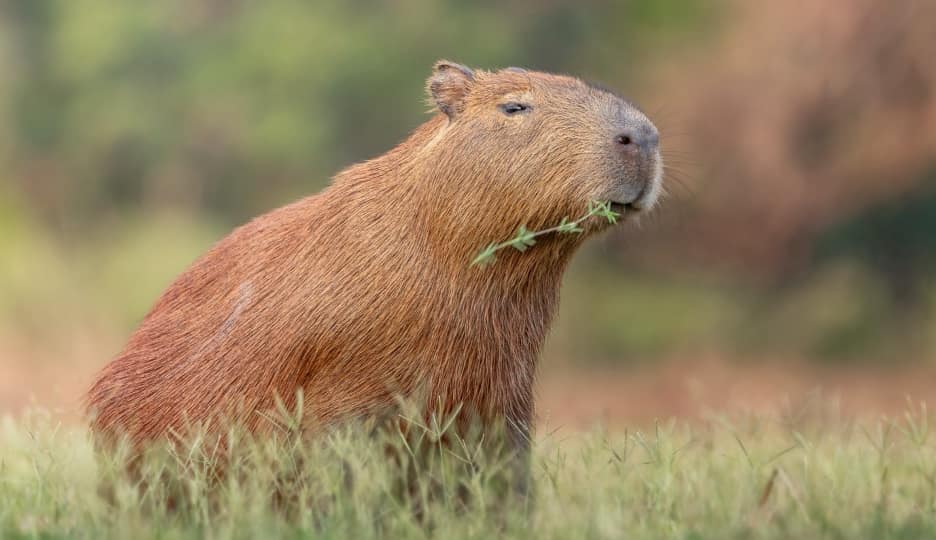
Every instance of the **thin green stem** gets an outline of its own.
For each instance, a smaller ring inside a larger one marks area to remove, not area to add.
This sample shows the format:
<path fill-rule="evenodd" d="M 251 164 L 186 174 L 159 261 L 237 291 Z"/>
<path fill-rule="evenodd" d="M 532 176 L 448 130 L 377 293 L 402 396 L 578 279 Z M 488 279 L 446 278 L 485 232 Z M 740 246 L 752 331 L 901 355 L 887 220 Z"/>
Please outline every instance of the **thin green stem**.
<path fill-rule="evenodd" d="M 529 231 L 525 225 L 521 225 L 513 238 L 499 243 L 492 243 L 481 250 L 475 258 L 471 261 L 470 266 L 486 266 L 496 261 L 496 252 L 509 247 L 516 249 L 523 252 L 536 244 L 536 238 L 552 233 L 571 234 L 576 234 L 584 232 L 580 225 L 589 219 L 596 216 L 605 218 L 613 225 L 621 215 L 611 209 L 611 203 L 607 201 L 591 201 L 587 213 L 575 220 L 570 221 L 565 216 L 558 225 L 537 231 Z"/>

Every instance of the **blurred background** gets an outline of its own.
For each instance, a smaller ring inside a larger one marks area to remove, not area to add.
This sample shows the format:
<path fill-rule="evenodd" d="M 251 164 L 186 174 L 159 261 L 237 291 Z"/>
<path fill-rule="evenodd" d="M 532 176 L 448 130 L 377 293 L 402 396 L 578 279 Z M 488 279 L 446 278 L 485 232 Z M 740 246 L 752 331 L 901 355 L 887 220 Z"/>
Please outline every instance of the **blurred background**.
<path fill-rule="evenodd" d="M 428 117 L 422 88 L 433 61 L 444 57 L 477 67 L 522 66 L 577 75 L 615 88 L 641 105 L 661 128 L 669 196 L 652 216 L 588 244 L 565 279 L 560 316 L 545 350 L 539 401 L 544 422 L 563 425 L 640 422 L 666 416 L 698 417 L 714 410 L 796 406 L 819 394 L 835 397 L 849 412 L 884 413 L 936 393 L 936 3 L 929 0 L 744 1 L 740 0 L 429 1 L 167 0 L 152 3 L 105 0 L 1 0 L 0 5 L 0 415 L 38 402 L 75 419 L 90 376 L 116 353 L 162 289 L 195 258 L 238 223 L 322 188 L 341 167 L 388 150 Z"/>

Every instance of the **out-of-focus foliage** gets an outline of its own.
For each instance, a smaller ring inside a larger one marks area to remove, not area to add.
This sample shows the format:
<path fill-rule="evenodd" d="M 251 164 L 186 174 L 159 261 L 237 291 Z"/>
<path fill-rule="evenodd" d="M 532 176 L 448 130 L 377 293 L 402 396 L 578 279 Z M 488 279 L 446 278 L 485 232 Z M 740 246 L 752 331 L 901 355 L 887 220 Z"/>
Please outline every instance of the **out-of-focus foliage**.
<path fill-rule="evenodd" d="M 881 275 L 891 292 L 892 298 L 906 308 L 922 308 L 927 302 L 926 294 L 936 267 L 936 169 L 932 169 L 917 187 L 892 200 L 870 207 L 829 228 L 817 246 L 816 256 L 823 259 L 847 257 L 857 258 Z"/>
<path fill-rule="evenodd" d="M 424 82 L 433 61 L 442 56 L 479 66 L 531 65 L 550 70 L 576 72 L 623 84 L 650 55 L 637 53 L 701 30 L 709 9 L 699 0 L 556 3 L 523 1 L 462 3 L 421 0 L 350 2 L 175 0 L 143 3 L 106 0 L 12 0 L 0 10 L 3 81 L 0 96 L 0 138 L 6 171 L 46 220 L 64 227 L 84 227 L 106 211 L 187 205 L 233 224 L 324 185 L 337 168 L 386 151 L 425 118 Z"/>
<path fill-rule="evenodd" d="M 867 208 L 894 200 L 910 201 L 913 197 L 902 197 L 925 179 L 923 174 L 936 163 L 936 37 L 931 21 L 936 20 L 936 3 L 913 0 L 879 2 L 864 0 L 832 0 L 821 2 L 736 2 L 732 24 L 715 46 L 703 48 L 688 61 L 669 64 L 660 89 L 669 107 L 676 109 L 686 123 L 680 130 L 688 136 L 676 141 L 688 158 L 677 155 L 675 175 L 687 168 L 693 195 L 690 205 L 678 207 L 680 225 L 650 239 L 676 265 L 690 258 L 702 265 L 733 266 L 731 271 L 777 278 L 806 262 L 814 241 L 829 226 Z"/>

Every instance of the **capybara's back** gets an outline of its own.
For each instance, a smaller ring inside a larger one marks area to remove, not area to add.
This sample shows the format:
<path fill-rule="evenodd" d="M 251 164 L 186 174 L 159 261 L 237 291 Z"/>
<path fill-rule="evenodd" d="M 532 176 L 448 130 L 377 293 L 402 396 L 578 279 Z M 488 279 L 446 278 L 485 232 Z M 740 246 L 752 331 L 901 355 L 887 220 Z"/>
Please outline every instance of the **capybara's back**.
<path fill-rule="evenodd" d="M 572 78 L 510 68 L 495 72 L 477 71 L 445 61 L 437 63 L 427 90 L 440 111 L 391 152 L 338 173 L 327 190 L 260 217 L 234 231 L 184 272 L 162 295 L 118 356 L 100 372 L 87 397 L 96 432 L 127 435 L 136 443 L 220 420 L 238 422 L 256 433 L 270 426 L 267 418 L 279 399 L 291 410 L 302 395 L 303 425 L 309 430 L 343 418 L 392 410 L 397 395 L 452 410 L 457 406 L 485 421 L 503 420 L 518 442 L 526 439 L 533 412 L 532 391 L 536 359 L 556 307 L 561 276 L 569 258 L 585 236 L 604 227 L 599 219 L 583 223 L 584 233 L 543 236 L 531 250 L 499 252 L 497 263 L 484 267 L 469 265 L 480 246 L 512 236 L 520 225 L 539 230 L 581 214 L 592 201 L 609 201 L 618 212 L 635 215 L 653 206 L 661 188 L 657 131 L 645 116 L 620 97 Z"/>

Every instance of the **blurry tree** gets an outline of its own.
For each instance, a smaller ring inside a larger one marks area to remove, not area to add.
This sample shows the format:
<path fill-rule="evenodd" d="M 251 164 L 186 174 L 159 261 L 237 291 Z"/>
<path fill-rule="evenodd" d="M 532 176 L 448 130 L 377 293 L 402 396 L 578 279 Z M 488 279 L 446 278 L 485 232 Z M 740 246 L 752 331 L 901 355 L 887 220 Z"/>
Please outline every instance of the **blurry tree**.
<path fill-rule="evenodd" d="M 675 166 L 674 176 L 686 175 L 691 195 L 667 204 L 663 210 L 665 225 L 654 236 L 630 239 L 641 247 L 630 252 L 663 257 L 656 267 L 684 266 L 688 257 L 707 267 L 772 281 L 809 263 L 814 242 L 828 226 L 916 189 L 936 155 L 936 36 L 932 23 L 936 18 L 936 2 L 913 0 L 830 0 L 822 2 L 799 0 L 792 2 L 734 2 L 731 19 L 717 43 L 666 65 L 654 98 L 684 122 L 677 130 L 691 135 L 669 137 L 663 129 L 664 148 L 680 147 L 669 161 Z"/>
<path fill-rule="evenodd" d="M 484 67 L 522 65 L 579 73 L 618 84 L 626 82 L 650 56 L 637 51 L 701 29 L 709 10 L 702 0 L 545 2 L 525 0 L 472 2 L 419 0 L 329 1 L 168 0 L 163 2 L 124 2 L 112 0 L 7 0 L 0 5 L 0 51 L 4 75 L 0 84 L 0 160 L 28 199 L 59 232 L 80 233 L 106 213 L 168 205 L 204 210 L 230 224 L 322 187 L 338 168 L 386 150 L 424 119 L 423 82 L 434 59 L 445 57 Z"/>
<path fill-rule="evenodd" d="M 920 309 L 929 305 L 934 276 L 936 272 L 936 169 L 931 169 L 924 177 L 919 186 L 904 193 L 896 198 L 864 210 L 837 223 L 824 232 L 818 243 L 815 255 L 819 262 L 842 257 L 859 259 L 879 274 L 887 285 L 893 299 L 901 308 L 896 312 L 911 315 L 917 315 Z"/>

